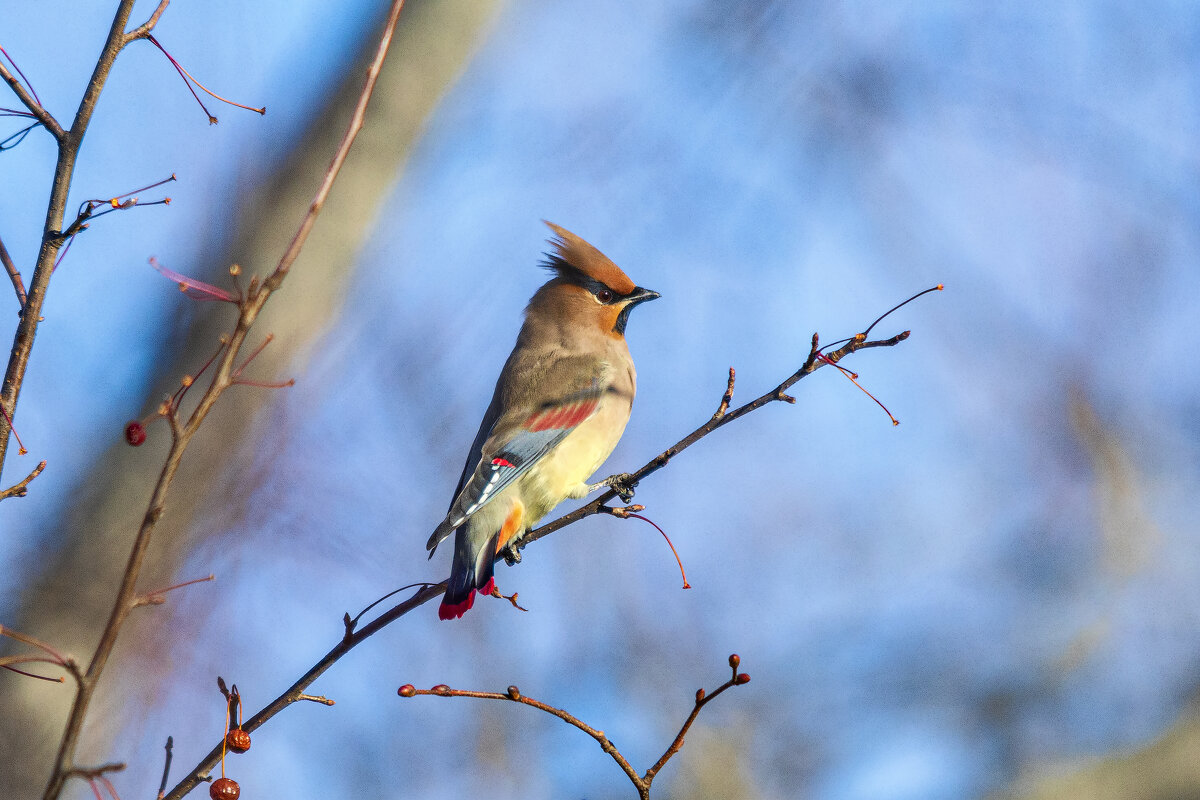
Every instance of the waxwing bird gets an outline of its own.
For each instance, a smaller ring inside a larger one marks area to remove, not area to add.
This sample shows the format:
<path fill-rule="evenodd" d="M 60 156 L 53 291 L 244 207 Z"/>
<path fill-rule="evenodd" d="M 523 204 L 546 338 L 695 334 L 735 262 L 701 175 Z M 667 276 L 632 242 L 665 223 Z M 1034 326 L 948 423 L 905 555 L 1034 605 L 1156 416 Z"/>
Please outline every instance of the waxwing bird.
<path fill-rule="evenodd" d="M 455 532 L 452 573 L 438 613 L 441 619 L 459 618 L 471 608 L 477 591 L 490 595 L 494 589 L 493 562 L 499 551 L 512 544 L 565 498 L 580 498 L 617 480 L 617 476 L 590 486 L 587 481 L 611 453 L 626 427 L 636 389 L 636 375 L 624 334 L 632 308 L 661 296 L 634 284 L 621 269 L 588 242 L 555 224 L 546 223 L 556 234 L 544 265 L 554 276 L 531 297 L 515 346 L 500 374 L 492 397 L 470 451 L 448 512 L 426 543 L 431 557 L 441 541 Z"/>

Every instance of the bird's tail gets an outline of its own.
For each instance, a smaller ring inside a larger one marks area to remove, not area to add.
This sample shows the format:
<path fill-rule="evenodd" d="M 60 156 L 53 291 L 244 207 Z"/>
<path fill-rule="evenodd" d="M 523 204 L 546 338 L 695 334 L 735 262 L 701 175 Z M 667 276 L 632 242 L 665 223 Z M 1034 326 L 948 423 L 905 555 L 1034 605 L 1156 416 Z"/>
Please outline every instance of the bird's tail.
<path fill-rule="evenodd" d="M 439 609 L 439 619 L 446 620 L 459 618 L 472 608 L 477 591 L 489 596 L 494 589 L 495 583 L 493 574 L 495 546 L 499 536 L 498 532 L 486 545 L 474 554 L 467 552 L 467 548 L 456 546 L 453 559 L 451 575 Z"/>
<path fill-rule="evenodd" d="M 461 617 L 471 608 L 477 591 L 485 595 L 491 595 L 495 589 L 494 572 L 494 561 L 499 551 L 524 529 L 524 503 L 514 498 L 511 508 L 499 530 L 480 542 L 472 541 L 471 522 L 459 528 L 456 535 L 451 575 L 439 611 L 439 617 L 444 620 Z"/>

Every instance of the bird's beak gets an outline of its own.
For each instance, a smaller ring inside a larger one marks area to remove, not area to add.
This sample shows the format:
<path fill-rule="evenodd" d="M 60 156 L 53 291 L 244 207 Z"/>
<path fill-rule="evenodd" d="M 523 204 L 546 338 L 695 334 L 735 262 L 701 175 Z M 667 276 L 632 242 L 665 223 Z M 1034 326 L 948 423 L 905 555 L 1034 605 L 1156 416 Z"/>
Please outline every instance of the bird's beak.
<path fill-rule="evenodd" d="M 638 286 L 634 288 L 633 292 L 626 298 L 626 306 L 630 308 L 641 303 L 660 298 L 661 296 L 658 292 Z"/>

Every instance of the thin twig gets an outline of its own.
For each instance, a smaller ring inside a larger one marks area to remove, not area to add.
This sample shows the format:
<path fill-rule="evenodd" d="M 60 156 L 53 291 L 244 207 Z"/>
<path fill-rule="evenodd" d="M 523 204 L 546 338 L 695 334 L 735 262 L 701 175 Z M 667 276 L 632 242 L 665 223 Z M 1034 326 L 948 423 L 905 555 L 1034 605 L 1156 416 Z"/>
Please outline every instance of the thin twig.
<path fill-rule="evenodd" d="M 163 772 L 159 790 L 156 799 L 161 800 L 164 796 L 168 782 L 171 764 L 173 757 L 173 737 L 168 735 L 165 747 L 165 756 Z"/>
<path fill-rule="evenodd" d="M 735 409 L 718 416 L 714 414 L 711 419 L 648 462 L 622 482 L 633 488 L 642 480 L 666 466 L 675 456 L 716 430 L 770 403 L 777 401 L 795 403 L 786 390 L 827 363 L 819 357 L 818 336 L 814 334 L 809 354 L 802 366 L 774 389 Z M 532 531 L 522 538 L 516 546 L 522 549 L 528 544 L 586 517 L 601 513 L 608 503 L 619 496 L 615 489 L 609 489 L 584 506 Z M 886 340 L 866 341 L 861 334 L 851 338 L 840 348 L 825 356 L 834 363 L 847 355 L 863 349 L 895 345 L 908 338 L 909 332 L 905 331 Z"/>
<path fill-rule="evenodd" d="M 49 113 L 17 77 L 13 75 L 4 64 L 0 61 L 0 77 L 6 82 L 17 97 L 29 110 L 38 121 L 60 142 L 65 138 L 66 133 L 53 115 Z"/>
<path fill-rule="evenodd" d="M 731 687 L 748 683 L 751 677 L 737 671 L 741 659 L 734 654 L 729 657 L 729 663 L 733 673 L 731 678 L 712 692 L 706 694 L 703 688 L 697 691 L 693 709 L 682 725 L 677 735 L 657 762 L 647 770 L 645 774 L 639 776 L 628 760 L 601 730 L 595 729 L 568 712 L 522 694 L 517 686 L 509 686 L 505 693 L 487 692 L 471 690 L 456 690 L 442 684 L 423 691 L 410 684 L 403 685 L 397 692 L 401 697 L 410 698 L 416 696 L 463 697 L 482 699 L 506 700 L 530 706 L 552 715 L 590 735 L 622 770 L 634 785 L 643 800 L 648 800 L 654 778 L 670 759 L 681 750 L 687 733 L 704 706 Z"/>
<path fill-rule="evenodd" d="M 593 728 L 566 711 L 522 694 L 516 686 L 510 686 L 506 693 L 487 692 L 470 690 L 456 690 L 444 685 L 439 685 L 427 690 L 416 689 L 410 685 L 405 685 L 397 692 L 403 697 L 426 695 L 445 697 L 465 697 L 481 699 L 509 700 L 535 708 L 552 715 L 577 728 L 596 740 L 604 751 L 613 759 L 632 782 L 641 789 L 642 779 L 626 758 L 605 735 L 604 731 Z"/>
<path fill-rule="evenodd" d="M 733 398 L 735 383 L 735 369 L 731 365 L 729 372 L 726 391 L 722 397 L 719 406 L 712 419 L 717 420 L 721 419 L 728 410 Z"/>
<path fill-rule="evenodd" d="M 26 497 L 28 490 L 28 486 L 45 468 L 47 463 L 44 459 L 20 482 L 0 492 L 0 501 L 12 497 Z"/>
<path fill-rule="evenodd" d="M 23 308 L 26 302 L 26 290 L 21 276 L 4 244 L 2 239 L 0 239 L 0 261 L 3 265 L 13 284 L 14 288 L 20 307 Z"/>
<path fill-rule="evenodd" d="M 67 771 L 67 777 L 79 777 L 87 779 L 99 778 L 108 773 L 123 771 L 128 766 L 124 763 L 112 762 L 89 768 L 74 767 Z"/>
<path fill-rule="evenodd" d="M 160 0 L 160 3 L 147 21 L 141 25 L 125 34 L 125 39 L 124 44 L 126 45 L 133 41 L 147 37 L 157 24 L 160 18 L 165 11 L 169 4 L 170 0 Z"/>

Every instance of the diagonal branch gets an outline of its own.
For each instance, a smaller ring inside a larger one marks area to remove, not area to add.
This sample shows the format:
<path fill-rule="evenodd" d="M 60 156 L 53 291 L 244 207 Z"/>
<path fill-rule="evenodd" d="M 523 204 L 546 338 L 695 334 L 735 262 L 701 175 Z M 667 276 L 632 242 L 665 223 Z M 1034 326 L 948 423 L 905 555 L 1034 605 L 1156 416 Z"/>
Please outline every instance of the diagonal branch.
<path fill-rule="evenodd" d="M 737 672 L 741 661 L 737 654 L 731 654 L 727 660 L 733 672 L 731 678 L 708 695 L 703 689 L 697 690 L 693 709 L 685 720 L 675 738 L 657 762 L 648 769 L 644 775 L 639 776 L 628 760 L 601 730 L 595 729 L 568 712 L 522 694 L 517 686 L 509 686 L 505 693 L 488 692 L 469 690 L 455 690 L 443 684 L 421 691 L 409 683 L 401 687 L 397 693 L 402 697 L 409 698 L 420 695 L 447 697 L 466 697 L 480 699 L 508 700 L 530 706 L 555 716 L 591 736 L 622 770 L 633 784 L 642 800 L 648 800 L 654 778 L 670 759 L 681 750 L 687 733 L 705 705 L 733 686 L 744 685 L 750 681 L 750 675 Z"/>
<path fill-rule="evenodd" d="M 43 460 L 23 479 L 16 484 L 0 492 L 0 501 L 13 497 L 26 497 L 28 490 L 28 485 L 45 469 L 47 462 Z"/>
<path fill-rule="evenodd" d="M 20 101 L 24 104 L 38 121 L 60 142 L 65 138 L 66 133 L 53 115 L 44 108 L 20 80 L 15 77 L 1 61 L 0 64 L 0 75 Z"/>
<path fill-rule="evenodd" d="M 0 261 L 13 284 L 14 289 L 20 306 L 23 307 L 26 301 L 26 292 L 23 280 L 3 242 L 0 238 Z"/>
<path fill-rule="evenodd" d="M 888 339 L 869 341 L 861 333 L 850 339 L 838 349 L 821 357 L 817 334 L 813 335 L 809 354 L 802 366 L 774 389 L 731 411 L 715 414 L 712 418 L 657 456 L 635 472 L 620 478 L 620 489 L 633 489 L 642 480 L 666 466 L 675 456 L 710 434 L 730 423 L 773 402 L 795 403 L 795 399 L 785 392 L 795 384 L 828 363 L 836 363 L 846 356 L 862 349 L 893 346 L 907 339 L 911 332 L 905 331 Z M 605 512 L 608 503 L 619 496 L 617 489 L 611 488 L 589 503 L 527 534 L 518 544 L 519 548 L 586 517 Z M 732 399 L 733 369 L 726 392 L 722 399 L 722 406 L 727 408 L 725 397 Z"/>
<path fill-rule="evenodd" d="M 343 638 L 287 689 L 243 724 L 243 729 L 251 733 L 289 706 L 304 699 L 306 690 L 342 657 L 368 638 L 416 608 L 444 594 L 447 581 L 434 584 L 425 584 L 408 599 L 392 607 L 360 628 L 347 614 Z M 867 341 L 864 334 L 857 334 L 838 349 L 819 359 L 818 337 L 814 334 L 809 355 L 801 367 L 773 390 L 731 412 L 714 417 L 625 479 L 629 483 L 634 484 L 664 467 L 677 454 L 724 425 L 774 401 L 795 402 L 785 392 L 790 387 L 825 364 L 835 362 L 861 349 L 893 346 L 907 339 L 910 332 L 905 331 L 888 339 Z M 619 495 L 615 489 L 610 489 L 592 502 L 529 533 L 520 541 L 522 546 L 591 515 L 611 512 L 606 503 Z M 199 784 L 220 761 L 222 748 L 219 742 L 163 800 L 179 800 Z M 660 768 L 671 755 L 669 751 L 654 769 Z M 732 400 L 732 379 L 726 393 Z"/>

